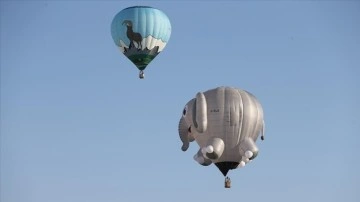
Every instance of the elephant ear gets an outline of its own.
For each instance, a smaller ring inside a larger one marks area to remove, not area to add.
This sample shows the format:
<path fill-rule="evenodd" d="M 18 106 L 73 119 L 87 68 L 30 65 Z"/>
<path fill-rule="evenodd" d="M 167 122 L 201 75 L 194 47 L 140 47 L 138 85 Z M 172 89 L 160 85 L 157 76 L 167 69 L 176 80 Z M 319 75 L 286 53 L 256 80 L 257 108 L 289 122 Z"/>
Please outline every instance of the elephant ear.
<path fill-rule="evenodd" d="M 194 125 L 196 129 L 199 133 L 202 133 L 206 131 L 207 129 L 207 104 L 205 96 L 203 93 L 199 92 L 200 93 L 197 93 L 195 102 L 193 106 L 194 106 L 193 113 L 193 117 Z"/>
<path fill-rule="evenodd" d="M 181 117 L 180 122 L 179 120 L 178 130 L 180 138 L 183 144 L 181 149 L 183 150 L 181 151 L 186 151 L 189 147 L 189 145 L 188 130 L 187 123 L 185 121 L 184 117 Z"/>

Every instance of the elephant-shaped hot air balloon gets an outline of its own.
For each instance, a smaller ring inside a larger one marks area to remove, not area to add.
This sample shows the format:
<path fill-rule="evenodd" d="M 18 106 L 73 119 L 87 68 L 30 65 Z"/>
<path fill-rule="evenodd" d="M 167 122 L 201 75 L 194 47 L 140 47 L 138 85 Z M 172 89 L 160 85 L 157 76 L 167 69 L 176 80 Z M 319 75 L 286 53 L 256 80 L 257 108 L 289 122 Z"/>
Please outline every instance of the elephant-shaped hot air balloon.
<path fill-rule="evenodd" d="M 262 141 L 264 138 L 264 127 L 263 110 L 258 100 L 249 92 L 239 89 L 231 87 L 219 87 L 208 91 L 197 93 L 196 97 L 188 102 L 183 110 L 179 125 L 179 132 L 180 138 L 183 144 L 181 148 L 184 152 L 188 149 L 189 143 L 195 140 L 200 148 L 193 158 L 204 167 L 214 163 L 225 177 L 229 170 L 244 166 L 258 155 L 259 150 L 255 143 L 260 133 Z M 230 179 L 226 176 L 225 181 L 225 187 L 229 188 Z"/>
<path fill-rule="evenodd" d="M 140 71 L 139 76 L 142 80 L 144 77 L 144 70 L 147 66 L 164 48 L 168 42 L 171 34 L 171 25 L 169 19 L 166 14 L 159 10 L 148 6 L 135 6 L 133 7 L 125 8 L 116 15 L 113 20 L 111 26 L 111 34 L 114 41 L 124 55 L 135 64 Z"/>

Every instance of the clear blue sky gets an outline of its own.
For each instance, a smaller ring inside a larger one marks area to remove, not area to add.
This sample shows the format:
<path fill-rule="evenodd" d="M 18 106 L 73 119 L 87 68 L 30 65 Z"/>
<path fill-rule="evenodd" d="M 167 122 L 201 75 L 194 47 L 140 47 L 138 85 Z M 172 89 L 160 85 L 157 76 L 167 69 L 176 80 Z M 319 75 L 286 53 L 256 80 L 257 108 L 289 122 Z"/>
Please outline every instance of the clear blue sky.
<path fill-rule="evenodd" d="M 1 202 L 162 202 L 206 201 L 211 202 L 227 201 L 328 202 L 358 202 L 360 182 L 360 122 L 359 118 L 360 86 L 360 1 L 202 1 L 0 1 L 1 125 Z M 182 152 L 177 128 L 183 107 L 199 91 L 204 91 L 219 86 L 234 86 L 252 92 L 263 105 L 266 124 L 266 141 L 258 141 L 259 156 L 244 168 L 231 171 L 232 189 L 223 189 L 223 176 L 215 166 L 201 167 L 192 158 L 199 146 L 192 144 L 187 152 Z M 131 62 L 122 55 L 113 42 L 110 32 L 111 19 L 122 9 L 133 5 L 148 5 L 164 10 L 172 22 L 172 34 L 166 48 L 147 68 L 145 80 L 138 80 L 138 72 Z"/>

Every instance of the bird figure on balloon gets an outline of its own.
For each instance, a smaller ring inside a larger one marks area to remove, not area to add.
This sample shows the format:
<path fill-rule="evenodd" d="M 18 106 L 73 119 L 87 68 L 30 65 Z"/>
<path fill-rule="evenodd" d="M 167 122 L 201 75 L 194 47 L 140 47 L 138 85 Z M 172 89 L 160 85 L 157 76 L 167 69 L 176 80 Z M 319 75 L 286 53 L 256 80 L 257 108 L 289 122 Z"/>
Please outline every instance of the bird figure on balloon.
<path fill-rule="evenodd" d="M 123 54 L 139 69 L 139 78 L 144 80 L 144 70 L 151 62 L 165 47 L 171 35 L 171 25 L 167 16 L 161 11 L 155 8 L 144 6 L 135 6 L 133 7 L 125 8 L 116 15 L 112 21 L 111 30 L 112 37 L 115 43 Z"/>
<path fill-rule="evenodd" d="M 194 160 L 203 166 L 208 166 L 214 163 L 225 177 L 225 188 L 231 188 L 231 180 L 227 175 L 230 170 L 243 167 L 254 159 L 259 154 L 259 149 L 255 143 L 261 133 L 261 139 L 264 140 L 264 133 L 265 125 L 263 117 L 263 110 L 261 105 L 255 96 L 244 90 L 231 87 L 217 87 L 217 88 L 202 92 L 197 93 L 196 97 L 190 100 L 185 106 L 180 119 L 178 128 L 180 138 L 182 142 L 182 151 L 186 151 L 189 147 L 190 142 L 196 141 L 200 148 L 194 156 Z"/>

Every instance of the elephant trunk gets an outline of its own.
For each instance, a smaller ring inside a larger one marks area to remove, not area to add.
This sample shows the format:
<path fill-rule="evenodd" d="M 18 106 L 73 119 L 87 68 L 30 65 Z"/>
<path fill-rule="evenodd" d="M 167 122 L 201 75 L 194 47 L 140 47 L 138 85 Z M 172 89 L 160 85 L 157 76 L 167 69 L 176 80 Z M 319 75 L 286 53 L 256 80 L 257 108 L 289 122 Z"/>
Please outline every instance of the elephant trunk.
<path fill-rule="evenodd" d="M 188 129 L 188 128 L 184 118 L 182 117 L 179 122 L 178 129 L 179 135 L 181 140 L 183 144 L 181 148 L 183 150 L 181 151 L 186 151 L 189 147 Z"/>
<path fill-rule="evenodd" d="M 265 123 L 263 119 L 262 129 L 261 134 L 261 140 L 264 140 L 265 132 Z"/>

